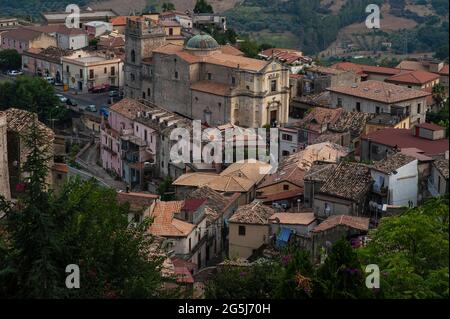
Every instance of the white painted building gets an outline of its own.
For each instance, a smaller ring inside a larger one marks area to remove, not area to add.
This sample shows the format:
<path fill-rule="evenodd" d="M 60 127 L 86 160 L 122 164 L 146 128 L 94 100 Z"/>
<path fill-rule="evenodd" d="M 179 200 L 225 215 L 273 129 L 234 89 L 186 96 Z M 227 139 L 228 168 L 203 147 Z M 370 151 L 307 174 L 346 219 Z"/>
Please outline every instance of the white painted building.
<path fill-rule="evenodd" d="M 57 44 L 59 48 L 67 50 L 76 50 L 84 48 L 89 45 L 88 37 L 87 33 L 80 29 L 60 28 L 55 35 L 57 39 Z"/>
<path fill-rule="evenodd" d="M 412 89 L 401 86 L 379 81 L 369 80 L 351 85 L 329 87 L 327 90 L 331 92 L 331 108 L 337 108 L 341 107 L 350 112 L 362 112 L 374 114 L 386 113 L 398 116 L 409 116 L 411 125 L 425 122 L 425 117 L 427 110 L 427 98 L 431 93 L 419 90 Z"/>
<path fill-rule="evenodd" d="M 371 170 L 371 176 L 374 182 L 372 191 L 377 198 L 378 205 L 384 204 L 396 206 L 417 206 L 418 190 L 418 160 L 402 153 L 396 153 L 386 159 L 375 163 Z"/>

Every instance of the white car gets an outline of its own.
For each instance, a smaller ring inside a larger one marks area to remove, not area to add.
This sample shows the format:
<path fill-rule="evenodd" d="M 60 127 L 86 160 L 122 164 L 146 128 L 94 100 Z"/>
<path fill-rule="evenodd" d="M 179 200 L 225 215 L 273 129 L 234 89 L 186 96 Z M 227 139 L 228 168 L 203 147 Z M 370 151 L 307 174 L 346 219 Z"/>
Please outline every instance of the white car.
<path fill-rule="evenodd" d="M 64 96 L 60 94 L 55 94 L 55 96 L 59 98 L 62 103 L 66 103 L 67 102 L 67 98 Z"/>
<path fill-rule="evenodd" d="M 8 72 L 8 75 L 11 76 L 15 76 L 22 75 L 23 73 L 23 72 L 16 70 L 12 70 Z"/>

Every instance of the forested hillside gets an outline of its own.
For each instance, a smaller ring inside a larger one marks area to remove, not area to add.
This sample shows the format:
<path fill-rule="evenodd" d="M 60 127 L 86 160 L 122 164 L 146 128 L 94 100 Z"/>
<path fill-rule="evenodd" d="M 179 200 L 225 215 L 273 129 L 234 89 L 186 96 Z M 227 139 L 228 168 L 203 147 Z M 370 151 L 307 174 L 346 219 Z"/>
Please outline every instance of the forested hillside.
<path fill-rule="evenodd" d="M 26 17 L 31 16 L 36 17 L 43 11 L 54 11 L 63 9 L 69 4 L 76 4 L 82 6 L 86 5 L 91 1 L 87 0 L 24 0 L 0 0 L 0 16 L 9 16 L 9 15 L 22 17 Z"/>

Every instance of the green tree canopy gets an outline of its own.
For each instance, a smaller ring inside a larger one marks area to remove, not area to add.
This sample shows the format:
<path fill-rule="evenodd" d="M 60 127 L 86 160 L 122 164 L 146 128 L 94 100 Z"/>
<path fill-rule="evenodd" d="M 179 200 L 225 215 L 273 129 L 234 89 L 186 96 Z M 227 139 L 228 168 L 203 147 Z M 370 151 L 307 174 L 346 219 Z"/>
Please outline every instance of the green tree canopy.
<path fill-rule="evenodd" d="M 169 296 L 163 285 L 168 280 L 161 275 L 162 258 L 154 254 L 154 239 L 147 231 L 150 219 L 137 226 L 128 223 L 129 205 L 118 205 L 115 190 L 100 187 L 94 180 L 83 182 L 77 179 L 69 181 L 58 195 L 47 189 L 46 178 L 48 171 L 46 153 L 39 141 L 45 140 L 43 136 L 34 125 L 31 132 L 26 138 L 26 145 L 30 151 L 23 168 L 28 177 L 25 181 L 25 191 L 15 206 L 0 197 L 0 210 L 6 214 L 0 223 L 0 297 L 17 298 L 153 298 Z M 65 283 L 67 274 L 66 267 L 71 264 L 79 265 L 80 271 L 80 289 L 67 289 Z"/>
<path fill-rule="evenodd" d="M 59 100 L 55 95 L 55 91 L 53 86 L 43 79 L 38 77 L 20 76 L 14 81 L 6 81 L 0 84 L 0 110 L 4 110 L 9 108 L 14 107 L 30 111 L 36 111 L 30 107 L 35 105 L 40 120 L 49 125 L 52 119 L 64 120 L 68 113 L 66 108 L 62 106 Z"/>
<path fill-rule="evenodd" d="M 194 8 L 194 13 L 214 13 L 213 10 L 212 6 L 209 4 L 208 4 L 206 0 L 197 0 L 197 1 Z"/>
<path fill-rule="evenodd" d="M 0 51 L 0 71 L 15 70 L 21 69 L 22 60 L 20 54 L 14 49 L 6 49 Z"/>
<path fill-rule="evenodd" d="M 360 250 L 360 255 L 367 264 L 377 264 L 383 273 L 381 277 L 381 291 L 386 298 L 448 298 L 449 268 L 448 197 L 428 200 L 423 206 L 411 209 L 399 216 L 387 217 L 382 219 L 378 228 L 372 232 L 370 242 L 367 247 Z"/>

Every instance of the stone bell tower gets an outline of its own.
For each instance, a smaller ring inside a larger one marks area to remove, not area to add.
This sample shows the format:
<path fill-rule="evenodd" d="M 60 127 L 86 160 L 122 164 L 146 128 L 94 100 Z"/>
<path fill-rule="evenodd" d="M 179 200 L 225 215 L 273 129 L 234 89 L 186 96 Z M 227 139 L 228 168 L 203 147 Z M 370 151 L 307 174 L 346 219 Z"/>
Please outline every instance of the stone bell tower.
<path fill-rule="evenodd" d="M 166 42 L 166 35 L 163 27 L 154 19 L 149 16 L 141 16 L 143 17 L 132 18 L 128 18 L 125 33 L 125 96 L 132 98 L 142 98 L 142 63 L 144 59 L 152 57 L 153 50 L 164 45 Z"/>

